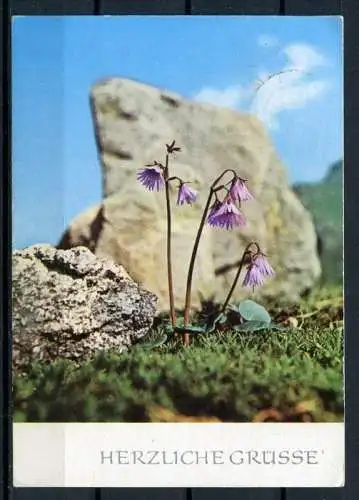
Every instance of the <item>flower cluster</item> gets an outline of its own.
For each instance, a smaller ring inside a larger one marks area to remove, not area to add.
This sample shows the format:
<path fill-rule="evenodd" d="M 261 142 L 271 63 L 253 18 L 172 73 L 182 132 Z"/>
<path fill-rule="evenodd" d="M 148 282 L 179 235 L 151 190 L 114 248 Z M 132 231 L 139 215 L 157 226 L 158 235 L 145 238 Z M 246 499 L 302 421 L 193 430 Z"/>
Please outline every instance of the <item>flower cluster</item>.
<path fill-rule="evenodd" d="M 247 269 L 246 275 L 245 275 L 242 286 L 246 288 L 250 288 L 254 289 L 256 286 L 260 286 L 264 284 L 266 278 L 271 278 L 275 276 L 275 272 L 269 263 L 266 255 L 259 251 L 259 252 L 252 257 Z"/>
<path fill-rule="evenodd" d="M 155 162 L 155 165 L 148 165 L 144 168 L 138 171 L 137 176 L 138 181 L 152 192 L 155 188 L 158 191 L 162 190 L 165 186 L 166 181 L 165 178 L 165 169 L 162 165 Z M 173 177 L 166 180 L 179 180 L 178 191 L 177 205 L 190 204 L 190 205 L 198 198 L 198 192 L 194 189 L 177 177 Z"/>
<path fill-rule="evenodd" d="M 208 199 L 204 209 L 195 240 L 190 260 L 187 277 L 184 317 L 184 326 L 187 327 L 190 317 L 191 291 L 194 267 L 199 243 L 206 222 L 210 226 L 228 230 L 246 225 L 246 219 L 241 210 L 243 202 L 248 202 L 254 198 L 247 187 L 247 181 L 239 176 L 233 169 L 225 169 L 221 174 L 210 186 Z M 174 297 L 172 271 L 171 244 L 171 209 L 169 183 L 175 180 L 178 184 L 177 206 L 181 206 L 185 204 L 192 205 L 198 197 L 198 192 L 177 176 L 169 176 L 169 160 L 170 156 L 181 150 L 174 141 L 170 144 L 166 144 L 166 157 L 164 165 L 156 161 L 146 166 L 137 172 L 137 180 L 150 191 L 158 191 L 165 189 L 167 218 L 167 265 L 170 311 L 172 327 L 176 326 L 176 313 L 174 303 Z M 223 306 L 224 310 L 228 304 L 242 271 L 243 266 L 247 266 L 246 273 L 242 285 L 245 289 L 263 285 L 266 279 L 274 276 L 275 272 L 257 243 L 251 241 L 244 250 L 234 281 Z M 226 183 L 222 184 L 222 180 L 228 173 L 232 175 L 231 179 Z M 184 332 L 183 337 L 184 344 L 189 344 L 189 334 Z M 224 192 L 224 196 L 218 196 Z"/>
<path fill-rule="evenodd" d="M 215 202 L 212 206 L 207 221 L 209 225 L 227 229 L 228 230 L 236 226 L 243 226 L 246 224 L 246 220 L 239 208 L 241 202 L 253 199 L 253 197 L 247 188 L 245 180 L 235 176 L 231 182 L 231 186 L 223 201 L 221 202 L 216 198 Z"/>

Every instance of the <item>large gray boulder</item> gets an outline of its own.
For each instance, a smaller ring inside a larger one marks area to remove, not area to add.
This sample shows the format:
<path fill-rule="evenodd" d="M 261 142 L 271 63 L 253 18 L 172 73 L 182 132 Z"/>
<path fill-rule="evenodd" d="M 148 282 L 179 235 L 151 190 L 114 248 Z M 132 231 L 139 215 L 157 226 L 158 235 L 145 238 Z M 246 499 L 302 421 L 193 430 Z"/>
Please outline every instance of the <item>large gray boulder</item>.
<path fill-rule="evenodd" d="M 52 361 L 63 358 L 81 361 L 102 350 L 111 349 L 121 352 L 129 347 L 135 341 L 144 337 L 152 325 L 156 307 L 156 299 L 155 295 L 141 288 L 133 281 L 122 267 L 110 261 L 99 258 L 86 248 L 80 247 L 69 250 L 58 250 L 49 245 L 37 245 L 13 252 L 12 305 L 13 367 L 15 371 L 24 369 L 28 363 L 38 360 Z"/>
<path fill-rule="evenodd" d="M 248 187 L 256 199 L 243 205 L 243 211 L 247 219 L 247 226 L 231 231 L 207 229 L 200 244 L 193 285 L 193 305 L 197 306 L 202 298 L 214 296 L 221 301 L 226 294 L 236 271 L 236 265 L 246 244 L 253 239 L 266 251 L 277 274 L 276 278 L 256 292 L 257 299 L 268 296 L 290 301 L 297 300 L 301 293 L 313 286 L 320 275 L 316 233 L 310 216 L 290 187 L 285 167 L 279 159 L 263 124 L 255 117 L 234 111 L 184 99 L 177 95 L 127 79 L 114 78 L 97 83 L 92 89 L 91 100 L 95 130 L 102 169 L 103 203 L 80 214 L 72 222 L 60 241 L 60 248 L 68 248 L 81 244 L 91 247 L 96 254 L 110 257 L 124 265 L 131 276 L 159 297 L 159 309 L 168 309 L 165 247 L 166 229 L 164 193 L 148 193 L 136 180 L 136 171 L 154 160 L 163 161 L 165 144 L 175 139 L 182 150 L 171 163 L 171 174 L 193 181 L 201 193 L 198 202 L 192 207 L 173 207 L 173 247 L 175 296 L 177 307 L 183 307 L 188 262 L 210 183 L 226 168 L 233 168 L 244 178 L 248 179 Z M 245 294 L 239 285 L 233 298 L 240 298 Z"/>

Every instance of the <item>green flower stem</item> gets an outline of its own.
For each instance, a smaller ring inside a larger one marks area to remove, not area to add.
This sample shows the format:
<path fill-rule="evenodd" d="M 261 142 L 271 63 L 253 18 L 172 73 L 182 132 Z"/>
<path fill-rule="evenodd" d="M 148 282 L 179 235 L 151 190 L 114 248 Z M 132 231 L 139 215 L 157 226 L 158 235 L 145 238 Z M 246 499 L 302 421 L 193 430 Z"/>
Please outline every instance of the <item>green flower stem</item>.
<path fill-rule="evenodd" d="M 173 278 L 172 271 L 172 260 L 171 253 L 172 255 L 171 244 L 171 210 L 169 190 L 169 177 L 168 172 L 169 156 L 167 153 L 166 160 L 164 169 L 165 191 L 166 199 L 167 221 L 167 260 L 168 282 L 169 296 L 170 314 L 172 327 L 174 327 L 176 323 L 176 316 L 174 304 Z"/>

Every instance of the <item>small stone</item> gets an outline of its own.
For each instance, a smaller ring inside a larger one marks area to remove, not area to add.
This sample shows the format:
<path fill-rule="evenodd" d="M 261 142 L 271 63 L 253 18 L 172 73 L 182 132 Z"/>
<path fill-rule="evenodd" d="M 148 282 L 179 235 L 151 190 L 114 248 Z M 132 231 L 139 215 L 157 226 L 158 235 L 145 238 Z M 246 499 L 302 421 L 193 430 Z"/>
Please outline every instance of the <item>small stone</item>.
<path fill-rule="evenodd" d="M 298 324 L 298 319 L 294 317 L 289 317 L 287 321 L 289 326 L 293 328 L 297 328 L 299 323 Z"/>

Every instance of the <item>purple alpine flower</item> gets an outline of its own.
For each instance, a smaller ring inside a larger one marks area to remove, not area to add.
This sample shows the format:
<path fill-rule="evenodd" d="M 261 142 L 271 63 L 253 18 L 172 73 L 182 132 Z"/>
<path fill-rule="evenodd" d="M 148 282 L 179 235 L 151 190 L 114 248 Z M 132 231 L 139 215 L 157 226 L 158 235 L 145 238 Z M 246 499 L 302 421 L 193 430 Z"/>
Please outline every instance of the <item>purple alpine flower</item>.
<path fill-rule="evenodd" d="M 256 286 L 260 286 L 264 284 L 264 278 L 261 272 L 259 267 L 257 266 L 255 262 L 253 262 L 247 267 L 247 271 L 245 276 L 243 282 L 242 286 L 245 288 L 251 288 L 254 290 L 255 285 Z"/>
<path fill-rule="evenodd" d="M 241 226 L 245 225 L 246 221 L 243 215 L 235 205 L 232 200 L 231 197 L 227 197 L 223 202 L 218 204 L 213 207 L 208 217 L 207 221 L 211 226 L 215 226 L 228 229 L 231 229 L 235 226 Z"/>
<path fill-rule="evenodd" d="M 212 223 L 213 218 L 215 215 L 217 211 L 221 205 L 222 204 L 218 201 L 220 200 L 216 200 L 212 206 L 210 210 L 210 212 L 208 216 L 207 221 L 210 225 L 213 225 L 213 221 Z"/>
<path fill-rule="evenodd" d="M 190 204 L 195 201 L 198 195 L 197 191 L 193 189 L 186 184 L 182 182 L 179 188 L 177 201 L 177 205 L 182 205 L 185 203 Z"/>
<path fill-rule="evenodd" d="M 235 178 L 232 182 L 230 190 L 230 194 L 233 200 L 241 202 L 242 201 L 248 201 L 253 199 L 252 195 L 249 191 L 246 185 L 246 181 L 239 178 Z"/>
<path fill-rule="evenodd" d="M 152 167 L 147 167 L 140 170 L 137 174 L 137 178 L 140 183 L 145 186 L 148 190 L 152 191 L 155 189 L 158 191 L 164 187 L 165 183 L 162 173 L 162 169 L 156 166 L 150 166 Z"/>
<path fill-rule="evenodd" d="M 260 253 L 256 256 L 254 260 L 255 264 L 259 269 L 261 273 L 264 277 L 272 277 L 276 274 L 274 270 L 269 263 L 268 259 L 265 255 Z"/>

